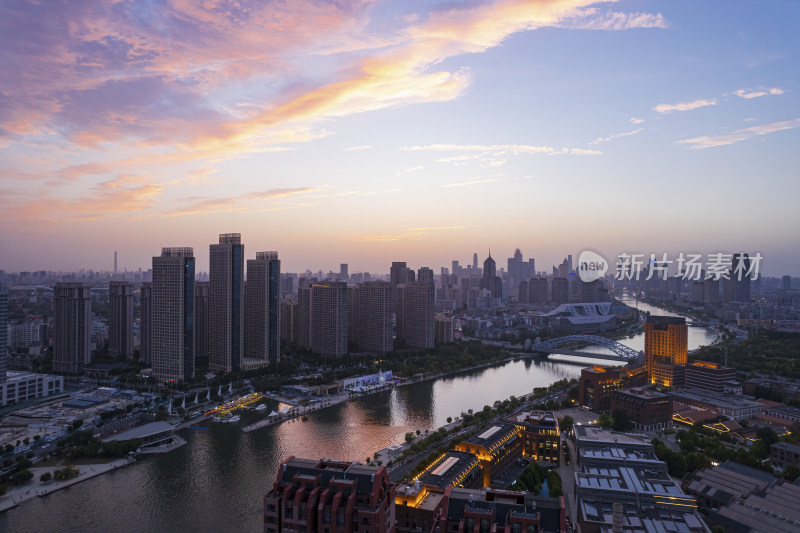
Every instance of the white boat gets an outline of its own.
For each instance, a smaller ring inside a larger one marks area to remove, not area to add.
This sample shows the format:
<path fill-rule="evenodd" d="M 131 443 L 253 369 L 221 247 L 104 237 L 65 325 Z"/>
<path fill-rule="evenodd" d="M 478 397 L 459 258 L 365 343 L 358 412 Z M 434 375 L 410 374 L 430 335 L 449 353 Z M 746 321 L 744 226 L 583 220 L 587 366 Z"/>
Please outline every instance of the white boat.
<path fill-rule="evenodd" d="M 257 411 L 261 411 L 266 409 L 268 407 L 264 404 L 260 404 L 254 409 Z"/>
<path fill-rule="evenodd" d="M 240 420 L 240 416 L 238 415 L 234 415 L 232 416 L 225 421 L 228 423 L 232 423 L 239 422 Z"/>

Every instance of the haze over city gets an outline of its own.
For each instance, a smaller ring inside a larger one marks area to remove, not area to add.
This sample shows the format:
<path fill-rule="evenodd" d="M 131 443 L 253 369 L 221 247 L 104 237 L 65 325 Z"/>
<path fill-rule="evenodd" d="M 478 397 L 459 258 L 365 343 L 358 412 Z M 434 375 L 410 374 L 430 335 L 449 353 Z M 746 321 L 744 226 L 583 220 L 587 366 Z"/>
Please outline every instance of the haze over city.
<path fill-rule="evenodd" d="M 613 257 L 617 252 L 746 251 L 764 254 L 764 275 L 797 274 L 798 180 L 798 5 L 793 2 L 598 2 L 575 0 L 543 2 L 397 3 L 170 3 L 157 7 L 139 2 L 7 3 L 1 9 L 4 77 L 0 83 L 0 198 L 3 259 L 5 270 L 111 269 L 113 250 L 120 250 L 120 268 L 147 268 L 162 246 L 191 246 L 204 251 L 220 232 L 242 232 L 249 250 L 280 249 L 285 270 L 328 269 L 347 261 L 353 271 L 386 272 L 393 259 L 436 268 L 492 249 L 502 259 L 518 246 L 544 269 L 589 246 Z M 207 254 L 198 252 L 198 270 L 207 270 Z"/>

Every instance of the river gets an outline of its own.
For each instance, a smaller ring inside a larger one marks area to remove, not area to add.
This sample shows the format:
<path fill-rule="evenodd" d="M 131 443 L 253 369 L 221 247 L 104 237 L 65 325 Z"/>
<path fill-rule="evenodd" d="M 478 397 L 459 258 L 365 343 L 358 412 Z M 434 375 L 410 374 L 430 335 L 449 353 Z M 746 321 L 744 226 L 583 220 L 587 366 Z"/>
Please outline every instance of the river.
<path fill-rule="evenodd" d="M 187 429 L 181 432 L 188 445 L 166 455 L 140 457 L 135 464 L 86 481 L 43 498 L 32 499 L 0 515 L 0 532 L 80 531 L 85 532 L 170 532 L 213 531 L 262 532 L 262 498 L 272 485 L 279 464 L 290 455 L 305 457 L 363 461 L 377 450 L 402 442 L 406 431 L 435 429 L 467 409 L 479 410 L 511 395 L 519 396 L 563 378 L 579 377 L 581 368 L 593 363 L 610 364 L 606 361 L 555 356 L 548 360 L 518 360 L 498 366 L 402 387 L 331 407 L 312 413 L 307 421 L 297 419 L 247 433 L 241 432 L 241 427 L 258 420 L 270 411 L 243 412 L 240 424 L 204 424 L 211 428 L 206 431 Z M 714 335 L 702 328 L 689 327 L 689 349 L 713 342 Z M 643 333 L 620 341 L 639 351 L 643 346 Z M 638 308 L 656 314 L 672 314 L 642 303 Z"/>

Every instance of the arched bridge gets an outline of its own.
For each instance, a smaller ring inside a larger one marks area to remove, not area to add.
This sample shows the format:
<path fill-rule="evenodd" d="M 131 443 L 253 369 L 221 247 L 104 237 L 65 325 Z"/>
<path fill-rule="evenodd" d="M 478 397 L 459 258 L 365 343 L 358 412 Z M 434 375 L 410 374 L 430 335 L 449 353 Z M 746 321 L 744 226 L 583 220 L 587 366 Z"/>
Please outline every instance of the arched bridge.
<path fill-rule="evenodd" d="M 640 352 L 608 338 L 592 335 L 570 335 L 535 343 L 530 345 L 531 350 L 544 353 L 556 353 L 582 357 L 629 361 L 637 361 L 640 357 Z M 573 349 L 560 348 L 560 346 L 568 345 L 577 342 L 585 343 L 602 346 L 612 351 L 615 355 L 594 353 L 577 351 Z"/>

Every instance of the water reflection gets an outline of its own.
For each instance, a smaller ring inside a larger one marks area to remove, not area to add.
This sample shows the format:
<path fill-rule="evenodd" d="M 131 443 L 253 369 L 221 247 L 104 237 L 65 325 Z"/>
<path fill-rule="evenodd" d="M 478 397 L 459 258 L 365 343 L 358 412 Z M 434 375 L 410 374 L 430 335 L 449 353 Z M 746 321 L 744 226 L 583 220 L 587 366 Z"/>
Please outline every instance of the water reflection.
<path fill-rule="evenodd" d="M 271 487 L 280 461 L 291 455 L 318 458 L 326 457 L 363 461 L 377 450 L 403 441 L 406 431 L 430 430 L 446 423 L 446 418 L 471 409 L 476 411 L 512 395 L 518 396 L 561 379 L 579 376 L 581 368 L 594 360 L 559 361 L 557 356 L 549 360 L 519 360 L 496 367 L 468 372 L 436 381 L 424 382 L 361 398 L 311 413 L 306 421 L 297 419 L 247 433 L 241 433 L 241 427 L 261 419 L 279 405 L 273 401 L 263 412 L 243 412 L 241 424 L 209 424 L 209 431 L 185 430 L 182 434 L 189 444 L 167 455 L 144 457 L 135 464 L 87 481 L 44 498 L 36 498 L 0 516 L 0 531 L 80 531 L 84 532 L 199 531 L 262 531 L 262 496 Z M 702 328 L 689 328 L 689 348 L 710 343 L 714 337 Z M 636 349 L 642 349 L 643 335 L 621 341 Z M 639 303 L 640 310 L 650 307 Z"/>

